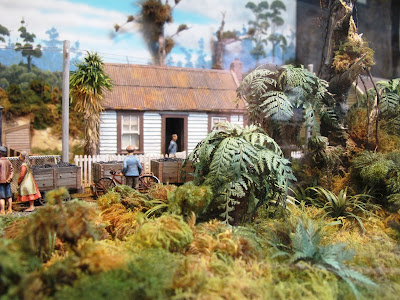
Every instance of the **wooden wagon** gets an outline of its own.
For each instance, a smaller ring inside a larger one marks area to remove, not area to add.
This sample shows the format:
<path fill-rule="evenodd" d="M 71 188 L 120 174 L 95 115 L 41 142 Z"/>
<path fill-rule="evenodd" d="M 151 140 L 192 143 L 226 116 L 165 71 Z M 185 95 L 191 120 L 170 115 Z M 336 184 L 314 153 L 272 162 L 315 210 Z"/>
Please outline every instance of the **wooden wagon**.
<path fill-rule="evenodd" d="M 36 182 L 40 191 L 43 192 L 61 187 L 65 187 L 73 192 L 82 192 L 81 167 L 73 165 L 66 166 L 52 165 L 48 165 L 46 166 L 37 166 L 32 168 L 32 172 Z"/>
<path fill-rule="evenodd" d="M 193 176 L 190 174 L 194 171 L 192 165 L 189 161 L 184 168 L 186 176 L 182 178 L 181 173 L 182 165 L 184 161 L 183 159 L 175 158 L 169 159 L 165 158 L 163 159 L 151 160 L 151 171 L 162 183 L 181 184 L 185 182 L 193 180 Z"/>

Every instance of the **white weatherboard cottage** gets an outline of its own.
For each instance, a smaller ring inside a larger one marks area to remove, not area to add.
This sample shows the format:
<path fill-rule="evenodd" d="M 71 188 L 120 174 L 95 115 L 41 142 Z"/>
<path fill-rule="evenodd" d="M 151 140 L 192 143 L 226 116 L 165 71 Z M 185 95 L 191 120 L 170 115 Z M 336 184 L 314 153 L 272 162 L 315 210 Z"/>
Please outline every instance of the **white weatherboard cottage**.
<path fill-rule="evenodd" d="M 246 125 L 246 109 L 243 100 L 236 101 L 236 90 L 242 78 L 240 61 L 236 60 L 231 65 L 231 70 L 215 70 L 137 65 L 115 64 L 105 64 L 105 71 L 113 81 L 114 87 L 112 91 L 105 93 L 105 111 L 101 115 L 99 154 L 121 154 L 125 153 L 126 146 L 132 144 L 136 146 L 136 153 L 165 153 L 172 135 L 176 133 L 178 137 L 178 151 L 192 151 L 197 144 L 209 133 L 214 125 L 220 122 L 227 121 L 240 125 Z"/>

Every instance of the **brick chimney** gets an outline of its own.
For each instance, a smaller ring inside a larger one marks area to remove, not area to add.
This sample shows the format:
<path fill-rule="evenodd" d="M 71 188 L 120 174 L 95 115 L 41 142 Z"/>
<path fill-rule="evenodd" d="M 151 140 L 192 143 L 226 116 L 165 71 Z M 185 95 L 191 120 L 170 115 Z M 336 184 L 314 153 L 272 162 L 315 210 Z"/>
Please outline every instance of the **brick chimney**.
<path fill-rule="evenodd" d="M 239 84 L 240 84 L 242 80 L 242 62 L 238 59 L 240 58 L 235 58 L 235 60 L 231 63 L 230 68 L 236 75 Z"/>

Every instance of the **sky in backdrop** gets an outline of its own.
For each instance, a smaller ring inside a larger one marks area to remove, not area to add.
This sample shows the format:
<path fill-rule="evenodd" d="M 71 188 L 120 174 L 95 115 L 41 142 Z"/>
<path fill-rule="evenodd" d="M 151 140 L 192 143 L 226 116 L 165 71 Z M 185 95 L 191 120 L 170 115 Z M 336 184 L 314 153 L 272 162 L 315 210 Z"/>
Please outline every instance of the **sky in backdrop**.
<path fill-rule="evenodd" d="M 22 17 L 28 31 L 35 34 L 37 38 L 34 44 L 40 44 L 48 54 L 52 51 L 51 46 L 62 48 L 62 44 L 56 41 L 70 40 L 73 57 L 82 57 L 86 51 L 95 51 L 99 53 L 105 62 L 147 64 L 151 63 L 151 58 L 138 28 L 134 23 L 130 23 L 123 27 L 125 32 L 121 34 L 113 34 L 113 24 L 124 24 L 128 15 L 135 15 L 139 12 L 140 8 L 136 1 L 132 0 L 0 0 L 0 24 L 9 29 L 10 35 L 6 43 L 0 43 L 0 63 L 6 64 L 17 63 L 21 60 L 20 54 L 13 54 L 9 48 L 12 43 L 22 42 L 18 31 Z M 248 0 L 182 0 L 173 10 L 174 22 L 168 25 L 166 29 L 166 34 L 173 34 L 180 24 L 186 24 L 190 29 L 182 32 L 175 38 L 176 44 L 167 61 L 169 64 L 190 67 L 211 67 L 211 44 L 220 25 L 223 11 L 225 15 L 225 30 L 235 30 L 243 34 L 248 28 L 248 21 L 254 19 L 253 13 L 245 7 Z M 283 59 L 289 59 L 294 56 L 295 46 L 296 0 L 282 0 L 286 5 L 287 11 L 282 15 L 286 23 L 277 30 L 288 39 L 289 48 Z M 237 42 L 229 45 L 223 62 L 227 66 L 236 57 L 246 60 L 246 66 L 251 67 L 252 62 L 244 48 L 248 50 L 252 47 L 251 41 L 244 43 Z M 37 59 L 33 62 L 46 70 L 46 65 L 56 65 L 47 69 L 55 68 L 62 69 L 61 58 L 56 61 L 50 55 L 44 55 L 40 63 Z M 174 0 L 170 0 L 170 5 L 174 4 Z M 53 38 L 49 38 L 52 32 Z"/>

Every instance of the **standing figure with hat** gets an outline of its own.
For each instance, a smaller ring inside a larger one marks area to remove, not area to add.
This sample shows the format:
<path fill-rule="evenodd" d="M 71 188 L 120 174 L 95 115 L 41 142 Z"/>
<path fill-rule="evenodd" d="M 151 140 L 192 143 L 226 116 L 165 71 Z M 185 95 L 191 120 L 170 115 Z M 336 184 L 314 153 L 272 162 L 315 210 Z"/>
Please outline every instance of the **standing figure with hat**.
<path fill-rule="evenodd" d="M 18 201 L 26 202 L 29 201 L 29 207 L 24 212 L 30 212 L 35 210 L 34 201 L 41 198 L 41 194 L 35 181 L 30 167 L 30 162 L 26 159 L 30 157 L 26 151 L 22 151 L 19 156 L 19 159 L 22 163 L 21 169 L 20 176 L 18 181 L 19 189 Z"/>
<path fill-rule="evenodd" d="M 5 158 L 7 155 L 7 150 L 4 146 L 0 146 L 0 214 L 5 216 L 5 201 L 7 198 L 8 204 L 8 213 L 12 213 L 12 193 L 10 184 L 12 180 L 13 176 L 13 168 L 11 162 Z"/>
<path fill-rule="evenodd" d="M 128 153 L 128 156 L 124 159 L 122 172 L 123 174 L 126 178 L 126 185 L 134 188 L 137 189 L 138 185 L 138 178 L 139 176 L 142 172 L 142 167 L 137 157 L 133 154 L 135 150 L 135 148 L 133 145 L 129 145 L 126 149 Z"/>

